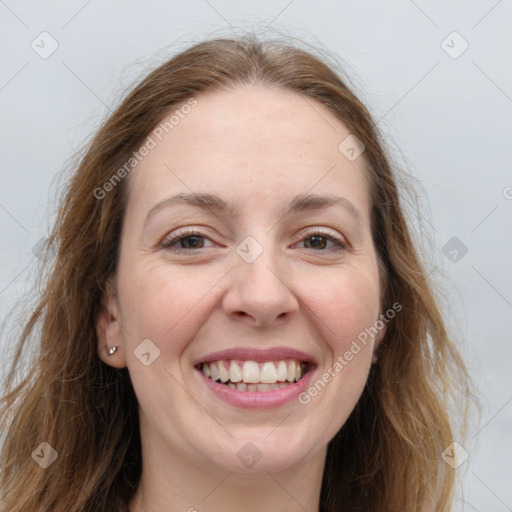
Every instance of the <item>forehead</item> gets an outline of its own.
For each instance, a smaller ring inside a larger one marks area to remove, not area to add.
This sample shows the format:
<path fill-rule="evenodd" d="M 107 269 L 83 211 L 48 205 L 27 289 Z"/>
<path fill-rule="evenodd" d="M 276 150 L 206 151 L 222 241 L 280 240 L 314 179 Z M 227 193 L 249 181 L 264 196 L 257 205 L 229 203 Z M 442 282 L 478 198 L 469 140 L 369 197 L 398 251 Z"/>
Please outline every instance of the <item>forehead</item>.
<path fill-rule="evenodd" d="M 174 123 L 165 124 L 173 112 L 163 118 L 162 123 L 150 134 L 156 145 L 130 175 L 129 205 L 147 209 L 171 193 L 182 192 L 215 193 L 233 201 L 258 200 L 260 205 L 271 206 L 273 200 L 281 201 L 284 195 L 293 196 L 310 191 L 318 193 L 340 193 L 359 206 L 363 211 L 367 210 L 366 175 L 362 157 L 350 162 L 337 148 L 349 134 L 347 127 L 324 106 L 315 100 L 291 90 L 258 86 L 242 86 L 229 90 L 215 90 L 195 96 L 195 107 L 185 109 L 174 116 Z"/>

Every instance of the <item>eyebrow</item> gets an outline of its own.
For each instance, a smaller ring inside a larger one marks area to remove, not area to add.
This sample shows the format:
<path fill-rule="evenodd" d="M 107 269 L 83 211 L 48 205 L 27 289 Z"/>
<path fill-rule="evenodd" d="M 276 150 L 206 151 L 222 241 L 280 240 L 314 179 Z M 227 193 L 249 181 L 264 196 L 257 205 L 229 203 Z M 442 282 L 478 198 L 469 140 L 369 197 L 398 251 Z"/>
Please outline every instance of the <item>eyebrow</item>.
<path fill-rule="evenodd" d="M 232 203 L 228 203 L 218 195 L 206 193 L 181 193 L 165 198 L 155 204 L 149 211 L 146 218 L 145 223 L 159 211 L 177 204 L 184 204 L 196 207 L 210 212 L 228 214 L 226 215 L 236 216 L 240 209 L 239 202 Z M 362 215 L 353 203 L 346 198 L 330 194 L 313 194 L 305 193 L 298 195 L 291 200 L 287 210 L 283 211 L 283 216 L 290 214 L 336 206 L 340 206 L 358 221 L 362 221 Z"/>

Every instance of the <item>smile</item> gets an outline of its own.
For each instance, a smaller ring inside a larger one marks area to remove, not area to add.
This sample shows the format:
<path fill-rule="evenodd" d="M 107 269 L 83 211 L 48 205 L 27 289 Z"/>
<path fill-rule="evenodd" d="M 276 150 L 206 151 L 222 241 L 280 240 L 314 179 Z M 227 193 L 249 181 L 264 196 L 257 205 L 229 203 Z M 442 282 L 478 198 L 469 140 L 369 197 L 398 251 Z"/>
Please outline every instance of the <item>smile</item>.
<path fill-rule="evenodd" d="M 299 394 L 307 388 L 318 365 L 313 356 L 302 351 L 287 347 L 278 347 L 263 349 L 254 349 L 246 347 L 239 347 L 215 352 L 197 359 L 193 364 L 200 382 L 215 396 L 226 403 L 237 408 L 250 409 L 263 409 L 279 407 L 297 400 Z"/>
<path fill-rule="evenodd" d="M 257 362 L 252 360 L 220 360 L 202 363 L 199 367 L 205 377 L 219 384 L 223 384 L 232 389 L 244 392 L 267 392 L 283 388 L 299 381 L 307 371 L 307 363 L 294 359 L 284 359 L 286 360 Z"/>

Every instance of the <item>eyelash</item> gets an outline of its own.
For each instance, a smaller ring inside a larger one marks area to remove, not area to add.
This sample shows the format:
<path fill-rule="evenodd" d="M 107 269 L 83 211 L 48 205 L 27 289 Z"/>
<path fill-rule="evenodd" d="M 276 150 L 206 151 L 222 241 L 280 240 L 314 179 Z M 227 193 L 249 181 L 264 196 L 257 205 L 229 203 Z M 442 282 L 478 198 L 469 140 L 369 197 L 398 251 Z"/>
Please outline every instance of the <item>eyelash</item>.
<path fill-rule="evenodd" d="M 190 252 L 194 251 L 197 252 L 197 250 L 180 248 L 172 248 L 172 246 L 181 240 L 194 236 L 207 239 L 210 239 L 201 233 L 193 229 L 188 229 L 177 233 L 169 238 L 165 239 L 162 243 L 162 247 L 166 249 L 181 252 Z M 306 232 L 300 242 L 316 236 L 320 237 L 332 242 L 339 247 L 335 247 L 318 251 L 311 249 L 315 252 L 326 252 L 330 250 L 334 251 L 347 250 L 348 248 L 347 244 L 343 241 L 318 229 Z"/>
<path fill-rule="evenodd" d="M 161 246 L 166 249 L 171 249 L 171 246 L 183 239 L 185 239 L 192 236 L 196 236 L 204 238 L 208 238 L 201 233 L 192 229 L 188 229 L 183 231 L 179 232 L 164 240 Z M 185 251 L 189 251 L 188 249 L 178 248 L 178 250 Z"/>
<path fill-rule="evenodd" d="M 329 241 L 333 242 L 337 247 L 329 249 L 335 251 L 347 250 L 348 246 L 346 242 L 338 238 L 328 234 L 319 229 L 315 229 L 306 232 L 300 240 L 301 242 L 308 239 L 316 236 L 319 237 L 324 238 Z M 320 251 L 315 252 L 324 252 L 330 250 L 328 249 Z"/>

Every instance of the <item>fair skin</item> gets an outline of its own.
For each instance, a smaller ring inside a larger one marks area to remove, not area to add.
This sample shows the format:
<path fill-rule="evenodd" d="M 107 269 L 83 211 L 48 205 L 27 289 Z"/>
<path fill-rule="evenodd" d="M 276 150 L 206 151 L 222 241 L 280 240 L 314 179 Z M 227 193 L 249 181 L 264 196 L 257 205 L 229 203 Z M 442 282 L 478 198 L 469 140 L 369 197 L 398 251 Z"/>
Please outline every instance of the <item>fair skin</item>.
<path fill-rule="evenodd" d="M 268 402 L 266 392 L 278 395 L 285 389 L 252 391 L 261 397 L 254 405 L 221 399 L 222 390 L 247 396 L 251 391 L 233 390 L 202 375 L 202 362 L 214 352 L 233 349 L 240 361 L 266 357 L 262 350 L 280 347 L 282 354 L 272 353 L 268 358 L 290 364 L 289 349 L 296 349 L 309 358 L 306 391 L 344 355 L 360 332 L 376 322 L 380 314 L 378 265 L 370 230 L 370 206 L 363 157 L 350 162 L 337 148 L 349 132 L 324 106 L 291 91 L 248 86 L 197 95 L 197 106 L 154 147 L 129 177 L 129 197 L 125 214 L 115 287 L 107 294 L 97 327 L 99 355 L 106 363 L 117 368 L 128 367 L 139 404 L 143 465 L 141 483 L 130 505 L 130 512 L 209 511 L 317 511 L 327 444 L 346 421 L 364 389 L 375 347 L 384 332 L 368 343 L 306 404 L 293 395 L 278 403 Z M 214 193 L 238 211 L 210 211 L 182 202 L 157 208 L 147 220 L 148 213 L 157 203 L 173 194 Z M 340 204 L 284 214 L 291 200 L 299 194 L 335 195 L 345 199 Z M 166 248 L 161 244 L 185 228 L 199 232 Z M 147 361 L 159 350 L 159 356 L 146 367 L 136 355 L 139 344 L 148 338 L 152 344 L 143 346 Z M 241 256 L 246 252 L 254 254 L 258 247 L 263 251 L 250 263 Z M 119 346 L 115 355 L 106 356 L 106 347 Z M 241 244 L 249 235 L 258 245 Z M 323 235 L 311 235 L 310 230 L 319 229 Z"/>

